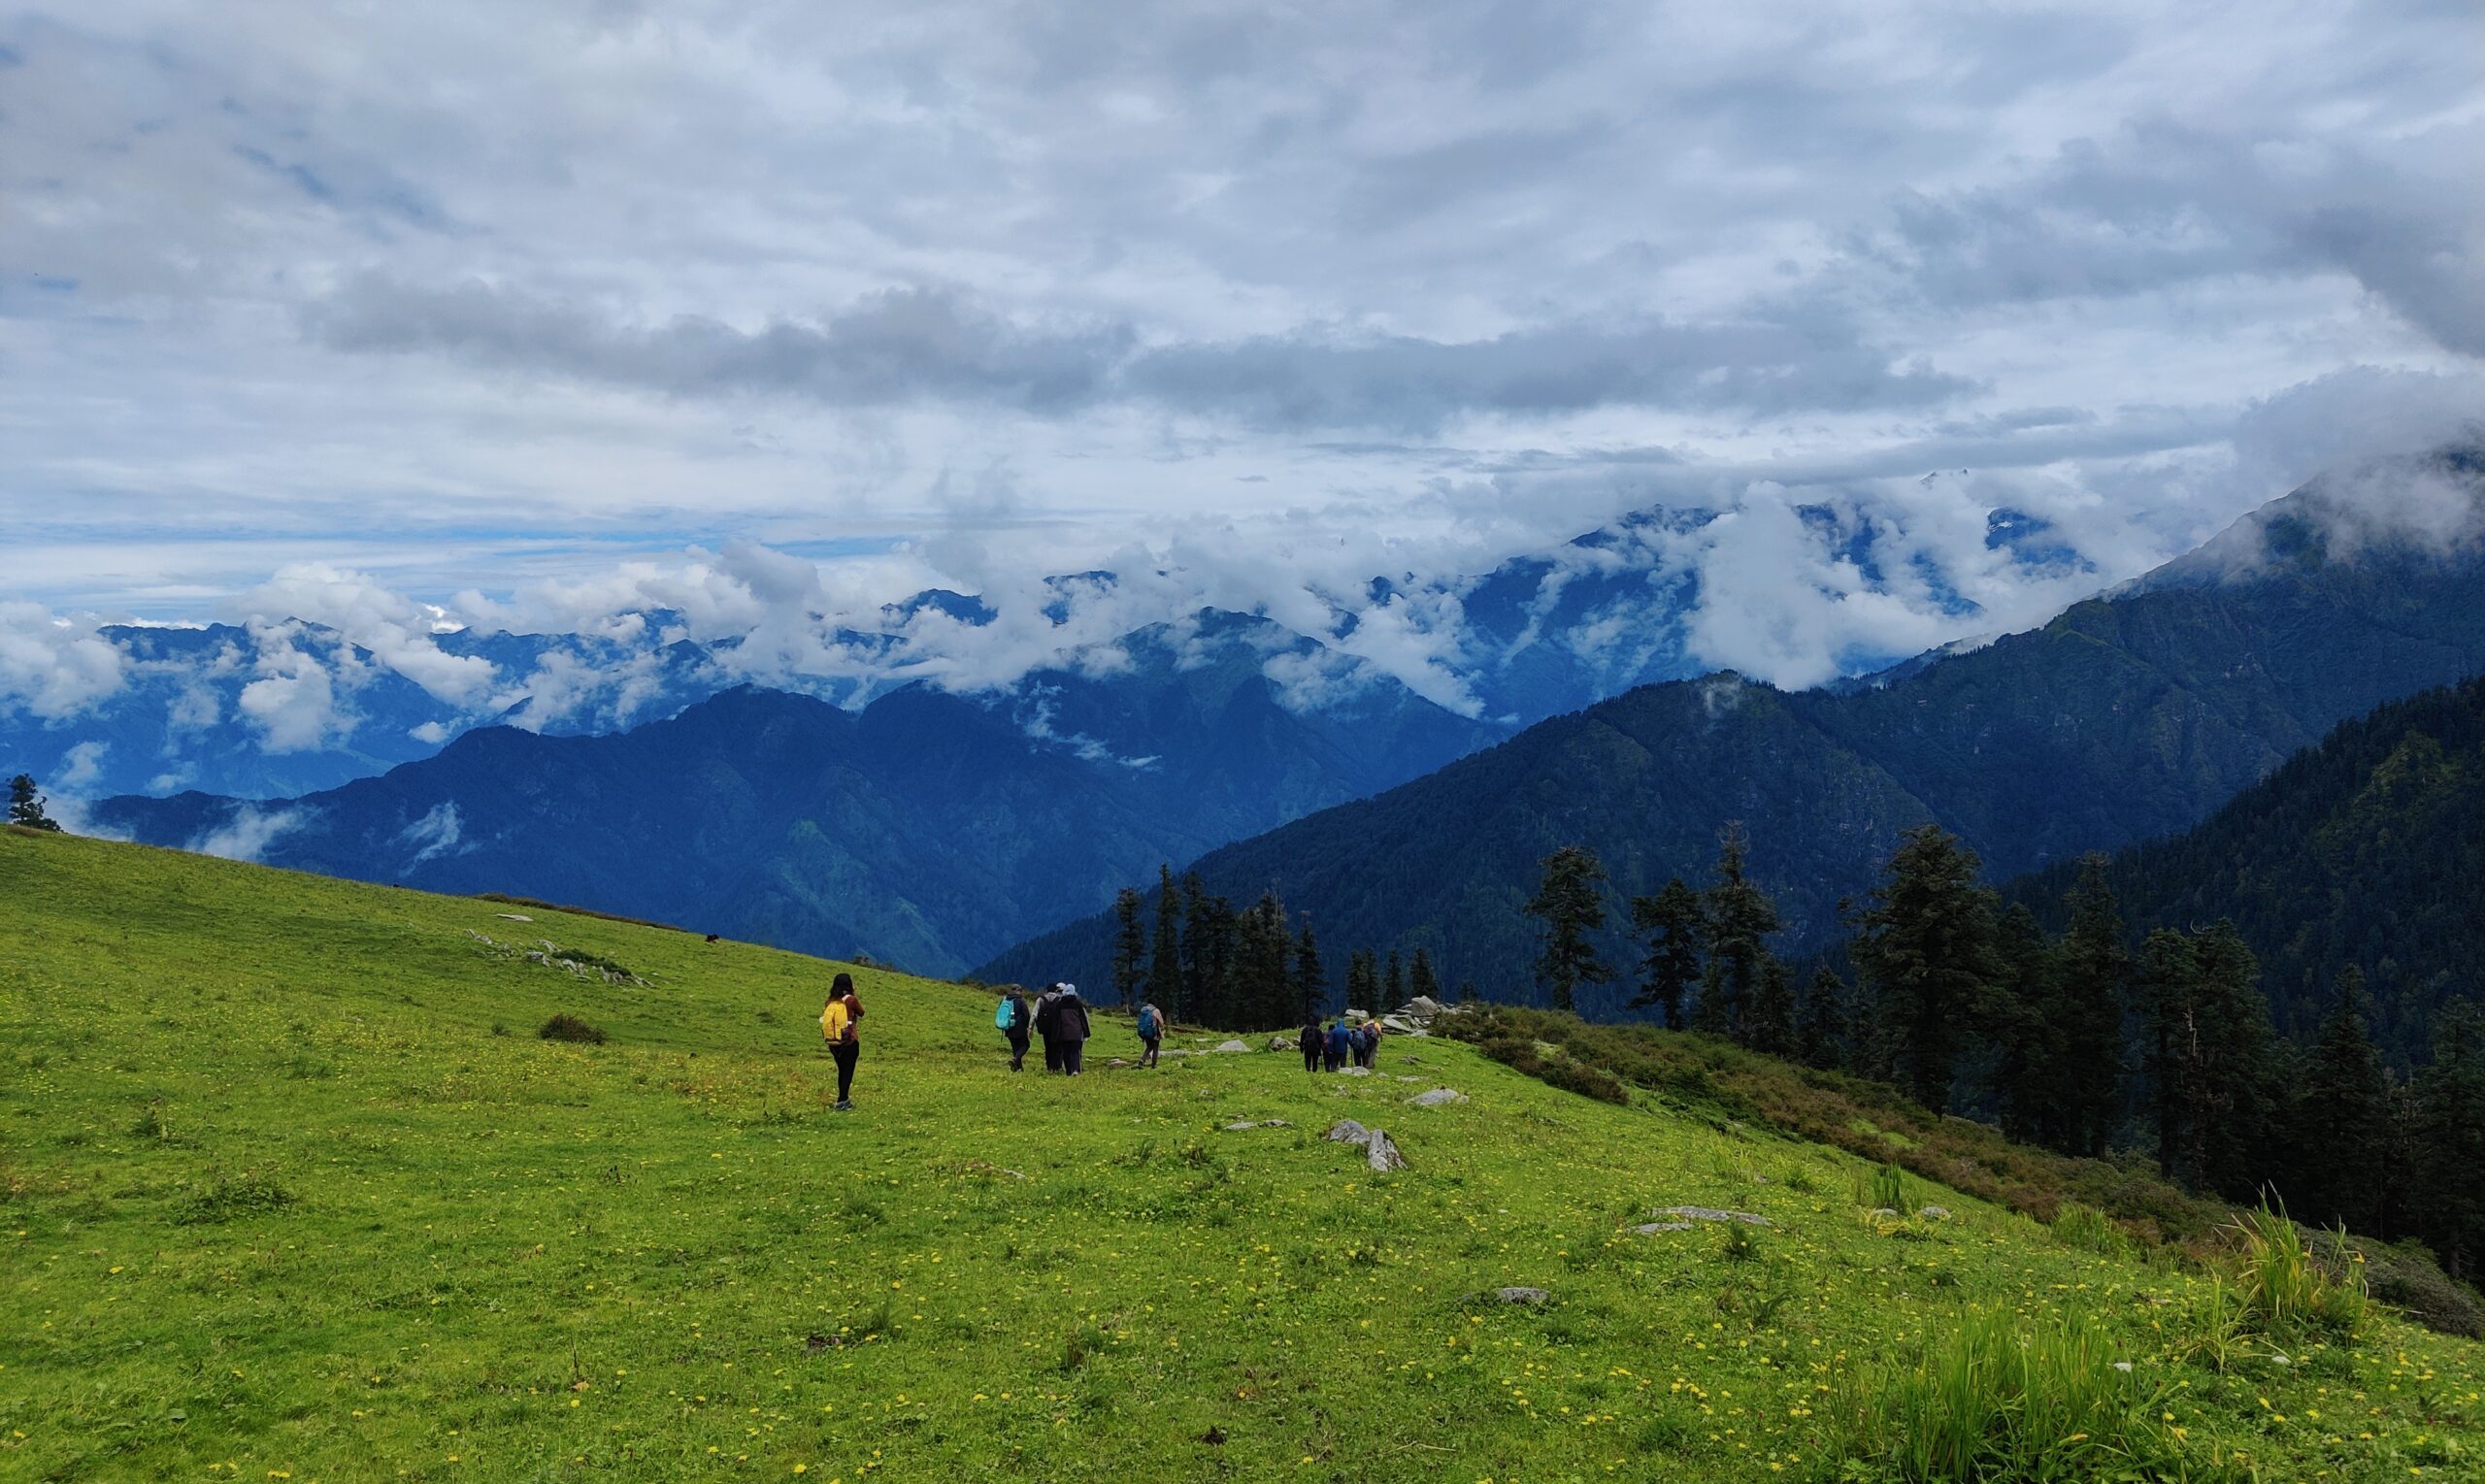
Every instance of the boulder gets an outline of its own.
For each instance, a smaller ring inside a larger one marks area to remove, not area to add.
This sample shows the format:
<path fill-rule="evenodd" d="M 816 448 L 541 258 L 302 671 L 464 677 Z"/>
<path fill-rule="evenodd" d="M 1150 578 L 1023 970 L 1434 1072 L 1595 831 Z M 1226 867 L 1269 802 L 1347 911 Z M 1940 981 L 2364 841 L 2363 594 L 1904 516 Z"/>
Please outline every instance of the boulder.
<path fill-rule="evenodd" d="M 1773 1224 L 1765 1217 L 1754 1213 L 1692 1206 L 1678 1206 L 1657 1209 L 1650 1214 L 1662 1218 L 1668 1217 L 1696 1222 L 1739 1222 L 1754 1226 L 1769 1227 Z"/>
<path fill-rule="evenodd" d="M 519 922 L 531 922 L 535 919 L 528 915 L 511 912 L 497 913 L 496 915 L 505 920 Z"/>
<path fill-rule="evenodd" d="M 1471 1100 L 1465 1095 L 1447 1087 L 1436 1087 L 1406 1100 L 1411 1105 L 1433 1107 L 1465 1103 Z"/>
<path fill-rule="evenodd" d="M 1384 1172 L 1407 1169 L 1407 1162 L 1394 1142 L 1383 1131 L 1373 1130 L 1367 1144 L 1367 1164 L 1374 1172 Z"/>
<path fill-rule="evenodd" d="M 1357 1025 L 1372 1018 L 1369 1013 L 1361 1009 L 1349 1008 L 1343 1013 L 1343 1018 L 1349 1025 Z"/>
<path fill-rule="evenodd" d="M 1246 1040 L 1221 1040 L 1216 1043 L 1216 1049 L 1220 1051 L 1247 1051 L 1251 1049 L 1251 1043 Z"/>
<path fill-rule="evenodd" d="M 1274 1118 L 1265 1120 L 1245 1120 L 1229 1123 L 1221 1127 L 1226 1132 L 1244 1132 L 1264 1128 L 1284 1128 L 1290 1126 L 1286 1120 Z"/>
<path fill-rule="evenodd" d="M 1354 1076 L 1369 1076 L 1373 1074 L 1372 1069 L 1351 1066 L 1339 1068 L 1339 1074 Z"/>
<path fill-rule="evenodd" d="M 1372 1131 L 1353 1119 L 1344 1119 L 1333 1126 L 1324 1137 L 1327 1140 L 1351 1143 L 1360 1145 L 1368 1143 Z"/>
<path fill-rule="evenodd" d="M 1944 1221 L 1951 1218 L 1951 1214 L 1945 1207 L 1936 1204 L 1927 1204 L 1919 1207 L 1918 1214 L 1929 1220 Z"/>
<path fill-rule="evenodd" d="M 1380 1017 L 1380 1024 L 1386 1029 L 1394 1034 L 1409 1036 L 1429 1035 L 1414 1022 L 1401 1015 L 1392 1014 Z"/>
<path fill-rule="evenodd" d="M 1535 1287 L 1514 1286 L 1498 1289 L 1494 1296 L 1501 1303 L 1525 1306 L 1540 1306 L 1549 1302 L 1550 1296 L 1547 1290 Z"/>
<path fill-rule="evenodd" d="M 1295 1038 L 1282 1036 L 1272 1036 L 1268 1042 L 1267 1049 L 1273 1052 L 1285 1052 L 1298 1049 L 1298 1042 Z"/>
<path fill-rule="evenodd" d="M 1443 1006 L 1432 997 L 1418 995 L 1400 1007 L 1399 1014 L 1413 1019 L 1428 1019 L 1442 1012 Z"/>
<path fill-rule="evenodd" d="M 1693 1223 L 1686 1221 L 1671 1221 L 1669 1222 L 1652 1222 L 1637 1226 L 1632 1230 L 1639 1235 L 1648 1235 L 1692 1230 Z"/>

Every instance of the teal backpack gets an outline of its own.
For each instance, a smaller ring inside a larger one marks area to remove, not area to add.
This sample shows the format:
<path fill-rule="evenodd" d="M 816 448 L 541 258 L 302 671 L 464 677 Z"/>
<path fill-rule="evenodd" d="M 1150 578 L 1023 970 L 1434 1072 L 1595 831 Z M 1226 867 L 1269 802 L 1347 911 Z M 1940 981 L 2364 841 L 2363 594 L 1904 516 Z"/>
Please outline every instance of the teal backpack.
<path fill-rule="evenodd" d="M 1142 1039 L 1157 1039 L 1161 1034 L 1158 1015 L 1153 1006 L 1143 1006 L 1138 1017 L 1138 1034 Z"/>

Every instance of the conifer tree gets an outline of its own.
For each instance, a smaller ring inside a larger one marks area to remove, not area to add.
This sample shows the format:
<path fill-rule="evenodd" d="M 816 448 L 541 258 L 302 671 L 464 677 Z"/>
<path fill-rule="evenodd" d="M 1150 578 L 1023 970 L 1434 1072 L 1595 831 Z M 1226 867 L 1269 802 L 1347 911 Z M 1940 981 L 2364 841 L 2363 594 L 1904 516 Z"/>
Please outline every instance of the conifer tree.
<path fill-rule="evenodd" d="M 2416 1214 L 2426 1238 L 2454 1277 L 2470 1278 L 2485 1262 L 2485 1019 L 2467 1002 L 2454 1001 L 2442 1014 L 2436 1034 L 2434 1061 L 2418 1078 L 2414 1087 L 2416 1160 L 2425 1196 Z"/>
<path fill-rule="evenodd" d="M 1404 966 L 1400 951 L 1392 947 L 1388 956 L 1380 986 L 1381 998 L 1375 1009 L 1393 1009 L 1407 1002 Z"/>
<path fill-rule="evenodd" d="M 2232 922 L 2221 920 L 2195 936 L 2194 1024 L 2182 1067 L 2184 1138 L 2178 1150 L 2180 1172 L 2203 1188 L 2239 1200 L 2252 1198 L 2270 1160 L 2270 1133 L 2281 1105 L 2272 1057 L 2274 1038 L 2267 1000 L 2261 991 L 2259 963 Z"/>
<path fill-rule="evenodd" d="M 1376 955 L 1369 947 L 1355 950 L 1350 958 L 1347 990 L 1347 1007 L 1372 1012 L 1377 1009 L 1380 997 L 1380 982 Z"/>
<path fill-rule="evenodd" d="M 1409 999 L 1429 997 L 1439 1004 L 1441 994 L 1441 986 L 1426 947 L 1418 946 L 1414 951 L 1409 969 L 1408 985 Z"/>
<path fill-rule="evenodd" d="M 2058 992 L 2056 957 L 2033 912 L 2023 905 L 2013 905 L 1998 921 L 1996 946 L 2005 973 L 1977 1017 L 1994 1047 L 1989 1080 L 2004 1131 L 2014 1139 L 2054 1144 L 2064 1137 L 2067 1118 L 2054 1100 L 2054 1083 L 2062 1077 L 2063 1036 Z"/>
<path fill-rule="evenodd" d="M 1228 900 L 1220 896 L 1203 896 L 1184 940 L 1191 969 L 1186 971 L 1186 985 L 1194 984 L 1186 1009 L 1175 1012 L 1176 1020 L 1189 1019 L 1205 1025 L 1229 1026 L 1236 1022 L 1236 966 L 1239 918 Z"/>
<path fill-rule="evenodd" d="M 17 826 L 58 833 L 62 827 L 49 816 L 45 808 L 47 800 L 39 794 L 36 780 L 29 775 L 21 773 L 10 780 L 9 823 Z"/>
<path fill-rule="evenodd" d="M 1170 1013 L 1180 1014 L 1176 1007 L 1182 999 L 1183 972 L 1181 963 L 1179 922 L 1182 903 L 1168 866 L 1161 866 L 1153 950 L 1145 986 L 1149 999 Z"/>
<path fill-rule="evenodd" d="M 1542 859 L 1539 891 L 1524 908 L 1542 922 L 1542 946 L 1537 966 L 1540 980 L 1547 989 L 1554 1008 L 1574 1011 L 1578 985 L 1608 982 L 1612 973 L 1591 942 L 1589 935 L 1603 928 L 1607 919 L 1602 888 L 1607 878 L 1602 863 L 1585 847 L 1566 844 Z"/>
<path fill-rule="evenodd" d="M 2322 1024 L 2306 1068 L 2300 1097 L 2298 1191 L 2289 1193 L 2294 1215 L 2317 1224 L 2343 1222 L 2353 1230 L 2372 1232 L 2381 1213 L 2376 1175 L 2386 1168 L 2391 1146 L 2391 1093 L 2385 1067 L 2369 1034 L 2369 1000 L 2361 971 L 2351 965 L 2338 975 L 2336 1004 Z"/>
<path fill-rule="evenodd" d="M 1244 913 L 1237 944 L 1237 986 L 1230 1029 L 1265 1029 L 1292 1024 L 1299 1009 L 1291 960 L 1293 941 L 1287 926 L 1287 915 L 1275 891 L 1269 891 Z"/>
<path fill-rule="evenodd" d="M 1661 1006 L 1666 1028 L 1680 1031 L 1685 1023 L 1685 1001 L 1701 974 L 1701 947 L 1706 929 L 1702 899 L 1678 876 L 1672 877 L 1655 896 L 1635 896 L 1630 904 L 1633 926 L 1647 941 L 1640 991 L 1630 1003 L 1633 1007 Z"/>
<path fill-rule="evenodd" d="M 1701 1006 L 1702 1027 L 1750 1044 L 1752 1003 L 1770 955 L 1765 940 L 1781 925 L 1773 900 L 1749 879 L 1747 870 L 1748 839 L 1740 821 L 1734 821 L 1719 834 L 1720 851 L 1714 880 L 1702 899 L 1707 959 Z"/>
<path fill-rule="evenodd" d="M 1785 967 L 1774 955 L 1764 954 L 1747 1024 L 1749 1043 L 1753 1049 L 1773 1056 L 1793 1057 L 1798 1047 L 1795 1000 Z"/>
<path fill-rule="evenodd" d="M 1921 1105 L 1937 1112 L 1945 1110 L 1971 1016 L 2005 972 L 1995 948 L 1996 925 L 1992 892 L 1976 883 L 1979 863 L 1974 854 L 1938 825 L 1927 824 L 1905 832 L 1866 909 L 1857 915 L 1852 956 L 1876 1002 L 1874 1013 L 1889 1043 L 1902 1084 Z"/>
<path fill-rule="evenodd" d="M 1117 895 L 1114 907 L 1116 926 L 1115 945 L 1111 971 L 1114 990 L 1119 1002 L 1126 1009 L 1131 1007 L 1143 977 L 1141 961 L 1147 945 L 1141 918 L 1142 899 L 1137 890 L 1125 887 Z"/>
<path fill-rule="evenodd" d="M 1479 997 L 1476 987 L 1472 979 L 1462 979 L 1459 984 L 1455 1003 L 1463 1005 L 1472 1004 L 1477 1001 Z"/>
<path fill-rule="evenodd" d="M 1220 899 L 1210 899 L 1197 872 L 1187 872 L 1182 879 L 1184 917 L 1180 936 L 1183 971 L 1183 993 L 1181 1006 L 1162 1006 L 1179 1019 L 1186 1014 L 1197 1015 L 1198 1007 L 1209 998 L 1209 980 L 1217 970 L 1214 916 L 1221 914 L 1230 919 L 1230 907 Z"/>
<path fill-rule="evenodd" d="M 2122 1095 L 2123 1016 L 2132 968 L 2118 905 L 2105 877 L 2105 858 L 2093 853 L 2083 859 L 2075 885 L 2067 896 L 2071 919 L 2056 955 L 2054 980 L 2045 1017 L 2048 1063 L 2039 1073 L 2042 1100 L 2053 1109 L 2046 1141 L 2072 1154 L 2095 1155 L 2104 1150 Z"/>
<path fill-rule="evenodd" d="M 1835 970 L 1824 964 L 1817 968 L 1804 999 L 1799 1033 L 1799 1054 L 1806 1064 L 1821 1070 L 1836 1070 L 1844 1064 L 1847 1028 L 1846 986 Z"/>
<path fill-rule="evenodd" d="M 1295 991 L 1302 1014 L 1308 1018 L 1318 1016 L 1326 1006 L 1328 1000 L 1328 985 L 1311 922 L 1307 914 L 1294 946 Z M 1291 1016 L 1272 1024 L 1280 1025 L 1290 1022 Z"/>

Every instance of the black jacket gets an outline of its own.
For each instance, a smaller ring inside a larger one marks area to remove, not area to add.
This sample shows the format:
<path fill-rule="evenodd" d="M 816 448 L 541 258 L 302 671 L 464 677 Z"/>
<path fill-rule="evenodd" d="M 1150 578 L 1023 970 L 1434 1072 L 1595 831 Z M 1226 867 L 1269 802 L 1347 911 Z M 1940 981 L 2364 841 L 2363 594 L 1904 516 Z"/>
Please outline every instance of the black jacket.
<path fill-rule="evenodd" d="M 1054 1002 L 1054 1039 L 1069 1041 L 1082 1041 L 1090 1037 L 1088 1011 L 1083 1002 L 1079 998 L 1066 996 Z"/>
<path fill-rule="evenodd" d="M 1308 1054 L 1319 1052 L 1323 1047 L 1326 1035 L 1318 1024 L 1308 1024 L 1301 1031 L 1299 1037 L 1299 1049 Z"/>

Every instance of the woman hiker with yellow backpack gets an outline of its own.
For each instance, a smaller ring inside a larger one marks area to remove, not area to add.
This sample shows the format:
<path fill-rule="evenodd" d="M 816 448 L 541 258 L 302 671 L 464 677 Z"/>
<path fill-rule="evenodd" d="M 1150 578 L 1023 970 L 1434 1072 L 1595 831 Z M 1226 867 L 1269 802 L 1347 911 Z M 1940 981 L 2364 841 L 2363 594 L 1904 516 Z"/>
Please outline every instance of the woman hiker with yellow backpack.
<path fill-rule="evenodd" d="M 838 1071 L 838 1096 L 834 1110 L 853 1110 L 850 1092 L 859 1051 L 859 1021 L 863 1013 L 850 973 L 840 972 L 835 978 L 820 1019 L 823 1036 Z"/>

